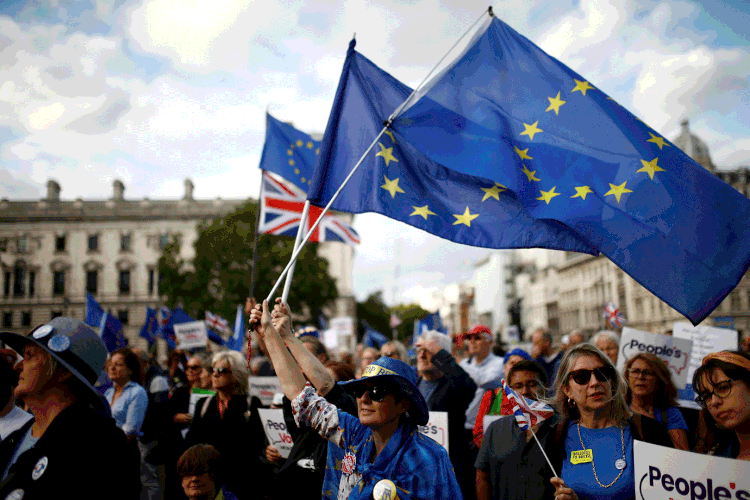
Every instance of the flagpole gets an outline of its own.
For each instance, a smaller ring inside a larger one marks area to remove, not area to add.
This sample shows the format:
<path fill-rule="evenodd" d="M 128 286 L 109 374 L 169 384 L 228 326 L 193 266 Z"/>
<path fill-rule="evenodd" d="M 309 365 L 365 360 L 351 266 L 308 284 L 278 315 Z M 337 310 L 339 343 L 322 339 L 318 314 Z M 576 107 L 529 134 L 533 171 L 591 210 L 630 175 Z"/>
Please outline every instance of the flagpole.
<path fill-rule="evenodd" d="M 298 247 L 294 252 L 289 262 L 278 278 L 267 298 L 270 305 L 282 279 L 290 272 L 302 248 L 309 240 L 311 236 L 329 210 L 331 206 L 346 185 L 383 134 L 391 125 L 393 121 L 439 66 L 443 61 L 484 16 L 488 14 L 493 18 L 492 7 L 483 12 L 483 13 L 446 53 L 438 62 L 421 82 L 391 115 L 386 122 L 384 126 L 336 191 L 323 210 Z"/>
<path fill-rule="evenodd" d="M 530 430 L 533 437 L 537 443 L 544 456 L 554 475 L 554 476 L 559 478 L 559 476 L 555 470 L 555 469 L 547 455 L 544 449 L 544 448 L 539 441 L 531 425 L 529 425 L 529 430 Z"/>
<path fill-rule="evenodd" d="M 265 170 L 261 169 L 261 180 L 257 207 L 255 231 L 253 240 L 252 263 L 251 282 L 249 288 L 249 297 L 254 297 L 254 289 L 256 280 L 257 258 L 257 251 L 259 232 L 260 219 L 261 217 L 263 190 Z"/>
<path fill-rule="evenodd" d="M 304 234 L 304 228 L 306 224 L 310 205 L 310 201 L 306 199 L 303 209 L 294 245 L 293 252 L 296 252 L 299 247 Z M 287 275 L 282 293 L 282 302 L 286 304 L 290 290 L 295 266 L 296 264 L 296 258 L 291 261 L 291 267 Z"/>

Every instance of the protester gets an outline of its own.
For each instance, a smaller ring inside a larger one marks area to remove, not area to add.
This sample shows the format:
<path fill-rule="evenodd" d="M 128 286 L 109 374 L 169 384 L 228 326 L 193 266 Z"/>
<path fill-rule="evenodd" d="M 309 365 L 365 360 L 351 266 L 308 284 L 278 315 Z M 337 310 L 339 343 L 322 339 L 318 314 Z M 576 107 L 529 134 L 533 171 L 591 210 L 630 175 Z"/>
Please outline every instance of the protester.
<path fill-rule="evenodd" d="M 191 447 L 184 452 L 177 461 L 177 472 L 180 477 L 183 490 L 188 500 L 237 500 L 236 496 L 226 488 L 222 479 L 223 470 L 219 452 L 215 447 L 205 444 L 199 444 Z"/>
<path fill-rule="evenodd" d="M 554 380 L 557 372 L 560 361 L 564 353 L 553 351 L 552 346 L 553 338 L 550 332 L 543 328 L 538 328 L 532 335 L 532 350 L 531 354 L 533 359 L 541 365 L 547 373 L 548 380 Z"/>
<path fill-rule="evenodd" d="M 652 419 L 632 414 L 625 401 L 626 385 L 608 356 L 591 344 L 580 344 L 567 352 L 563 358 L 554 384 L 555 390 L 554 402 L 562 419 L 550 433 L 545 448 L 555 470 L 561 477 L 554 477 L 554 472 L 546 468 L 546 474 L 554 488 L 555 500 L 588 499 L 631 499 L 635 497 L 633 442 L 636 439 L 659 445 L 671 447 L 671 441 L 664 427 Z M 591 449 L 592 459 L 575 464 L 571 460 L 572 452 Z M 551 488 L 545 498 L 552 498 L 553 494 Z"/>
<path fill-rule="evenodd" d="M 276 374 L 273 366 L 268 357 L 266 347 L 263 339 L 256 335 L 254 339 L 253 338 L 252 331 L 248 336 L 248 341 L 255 344 L 257 347 L 257 353 L 251 360 L 251 370 L 253 375 L 262 377 L 267 376 L 275 376 Z M 252 310 L 257 304 L 254 298 L 248 297 L 245 304 L 245 313 L 249 316 Z"/>
<path fill-rule="evenodd" d="M 473 458 L 468 441 L 465 437 L 465 413 L 478 387 L 466 371 L 458 364 L 450 353 L 452 341 L 449 336 L 433 330 L 420 334 L 415 344 L 417 354 L 418 388 L 427 403 L 429 411 L 447 412 L 450 458 L 464 498 L 475 498 L 475 476 L 473 464 Z"/>
<path fill-rule="evenodd" d="M 186 372 L 185 374 L 186 356 L 181 350 L 173 350 L 167 355 L 168 378 L 171 391 L 178 387 L 184 387 L 187 383 Z"/>
<path fill-rule="evenodd" d="M 304 336 L 299 339 L 306 348 L 317 357 L 318 360 L 323 364 L 327 363 L 330 359 L 328 351 L 321 341 L 314 337 L 308 336 Z"/>
<path fill-rule="evenodd" d="M 18 383 L 18 374 L 14 368 L 17 361 L 17 354 L 13 351 L 9 349 L 0 349 L 0 440 L 4 439 L 14 431 L 20 428 L 34 417 L 31 414 L 23 410 L 16 405 L 16 398 L 14 394 L 15 388 Z"/>
<path fill-rule="evenodd" d="M 381 348 L 380 355 L 388 357 L 402 361 L 408 363 L 408 352 L 404 344 L 397 340 L 392 340 L 385 343 Z M 450 352 L 450 349 L 447 350 Z"/>
<path fill-rule="evenodd" d="M 626 361 L 624 372 L 628 385 L 626 396 L 626 401 L 633 412 L 652 418 L 665 425 L 675 448 L 688 451 L 688 426 L 680 410 L 677 406 L 677 397 L 678 391 L 668 367 L 665 362 L 653 354 L 649 353 L 638 353 Z"/>
<path fill-rule="evenodd" d="M 475 464 L 476 470 L 476 488 L 478 500 L 521 500 L 542 500 L 546 487 L 540 479 L 545 473 L 546 462 L 541 449 L 528 431 L 522 431 L 513 416 L 504 416 L 489 425 L 486 432 Z M 511 389 L 519 395 L 531 400 L 538 400 L 544 397 L 547 377 L 545 370 L 536 362 L 522 359 L 511 368 L 506 378 Z M 549 431 L 557 421 L 557 417 L 553 416 L 539 424 L 533 429 L 543 447 L 546 441 Z"/>
<path fill-rule="evenodd" d="M 0 443 L 0 464 L 4 465 L 0 484 L 0 498 L 20 499 L 71 498 L 92 499 L 106 497 L 111 499 L 132 500 L 138 497 L 139 489 L 137 465 L 128 453 L 125 436 L 111 417 L 108 404 L 93 386 L 106 363 L 107 350 L 97 333 L 78 319 L 59 317 L 33 330 L 28 336 L 7 332 L 0 332 L 0 340 L 24 356 L 17 366 L 20 372 L 14 395 L 25 400 L 35 417 Z"/>
<path fill-rule="evenodd" d="M 744 352 L 750 352 L 750 333 L 749 335 L 745 335 L 742 339 L 740 343 L 741 351 Z"/>
<path fill-rule="evenodd" d="M 426 424 L 429 416 L 426 403 L 416 385 L 416 375 L 408 364 L 383 356 L 364 370 L 363 378 L 342 384 L 357 397 L 359 419 L 339 409 L 316 394 L 311 384 L 306 385 L 304 376 L 272 324 L 268 305 L 265 301 L 262 306 L 254 309 L 250 317 L 251 322 L 258 322 L 256 332 L 264 338 L 285 393 L 292 401 L 293 410 L 299 423 L 313 428 L 322 436 L 346 451 L 342 466 L 342 475 L 339 485 L 324 483 L 324 489 L 328 486 L 338 492 L 338 498 L 372 499 L 374 487 L 386 479 L 393 482 L 400 498 L 458 499 L 462 497 L 447 454 L 444 448 L 418 431 L 417 426 Z"/>
<path fill-rule="evenodd" d="M 356 375 L 361 376 L 362 371 L 380 357 L 379 350 L 372 347 L 367 347 L 363 349 L 360 359 L 360 365 L 358 370 Z"/>
<path fill-rule="evenodd" d="M 583 334 L 580 330 L 573 330 L 568 336 L 568 348 L 571 348 L 586 341 Z"/>
<path fill-rule="evenodd" d="M 458 364 L 471 376 L 477 386 L 470 404 L 466 411 L 466 418 L 464 426 L 465 432 L 465 440 L 471 443 L 473 429 L 478 413 L 480 404 L 486 390 L 499 388 L 504 374 L 503 365 L 503 359 L 492 353 L 491 348 L 493 340 L 490 328 L 483 325 L 476 325 L 462 337 L 467 344 L 469 357 Z M 472 463 L 479 448 L 473 447 L 474 456 L 471 461 Z"/>
<path fill-rule="evenodd" d="M 710 354 L 703 358 L 702 364 L 695 372 L 693 378 L 693 387 L 698 396 L 696 400 L 704 408 L 701 412 L 699 428 L 704 432 L 699 432 L 695 452 L 750 461 L 750 354 L 738 351 L 723 351 Z"/>
<path fill-rule="evenodd" d="M 347 363 L 334 361 L 330 361 L 325 364 L 325 368 L 334 379 L 338 382 L 350 380 L 354 379 L 355 377 L 354 369 Z"/>
<path fill-rule="evenodd" d="M 213 355 L 212 388 L 217 391 L 216 395 L 197 403 L 194 417 L 186 437 L 188 446 L 202 443 L 211 444 L 221 453 L 223 469 L 226 473 L 225 479 L 227 487 L 240 499 L 250 498 L 252 494 L 250 486 L 246 480 L 246 475 L 258 462 L 258 457 L 263 447 L 264 438 L 262 426 L 255 410 L 250 412 L 250 422 L 246 416 L 248 409 L 247 393 L 248 383 L 248 373 L 246 361 L 240 353 L 235 351 L 223 351 Z"/>
<path fill-rule="evenodd" d="M 620 338 L 618 334 L 612 331 L 606 330 L 602 330 L 595 334 L 591 339 L 591 343 L 604 353 L 611 359 L 613 364 L 617 364 L 620 342 Z"/>

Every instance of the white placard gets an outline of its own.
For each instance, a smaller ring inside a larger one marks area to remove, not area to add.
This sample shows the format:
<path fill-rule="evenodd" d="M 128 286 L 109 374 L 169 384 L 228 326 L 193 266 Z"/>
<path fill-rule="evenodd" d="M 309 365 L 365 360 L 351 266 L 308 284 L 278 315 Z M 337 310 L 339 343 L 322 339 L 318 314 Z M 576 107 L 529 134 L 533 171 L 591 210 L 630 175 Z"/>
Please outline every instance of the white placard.
<path fill-rule="evenodd" d="M 331 328 L 321 332 L 321 337 L 320 339 L 324 345 L 328 350 L 334 350 L 338 348 L 339 344 L 337 330 Z"/>
<path fill-rule="evenodd" d="M 654 445 L 634 440 L 635 480 L 636 500 L 750 500 L 750 462 L 693 453 Z"/>
<path fill-rule="evenodd" d="M 254 396 L 259 398 L 263 406 L 271 406 L 275 393 L 283 393 L 283 390 L 277 377 L 261 377 L 251 376 L 249 379 L 249 396 Z"/>
<path fill-rule="evenodd" d="M 203 399 L 208 398 L 216 394 L 216 391 L 210 390 L 208 389 L 192 388 L 190 394 L 189 406 L 188 413 L 192 416 L 194 416 L 197 403 Z"/>
<path fill-rule="evenodd" d="M 419 431 L 433 439 L 445 448 L 447 452 L 449 452 L 448 429 L 448 412 L 429 411 L 429 420 L 426 426 L 419 426 Z"/>
<path fill-rule="evenodd" d="M 267 437 L 270 444 L 275 447 L 283 458 L 288 458 L 293 445 L 292 438 L 287 429 L 283 414 L 283 410 L 279 409 L 259 409 L 259 415 L 261 420 Z"/>
<path fill-rule="evenodd" d="M 208 340 L 207 331 L 204 321 L 194 321 L 174 325 L 175 336 L 178 343 L 178 347 L 182 350 L 189 350 L 195 348 L 205 348 Z"/>
<path fill-rule="evenodd" d="M 688 376 L 690 382 L 692 382 L 693 373 L 701 364 L 704 357 L 708 354 L 715 352 L 726 350 L 738 350 L 738 335 L 737 331 L 728 329 L 705 326 L 694 326 L 686 322 L 674 323 L 673 330 L 673 336 L 677 338 L 690 339 L 693 341 L 693 347 Z"/>
<path fill-rule="evenodd" d="M 678 389 L 684 389 L 687 384 L 690 361 L 690 354 L 692 350 L 692 340 L 688 339 L 642 331 L 624 326 L 620 344 L 620 354 L 618 358 L 617 368 L 622 374 L 626 361 L 638 353 L 649 353 L 654 354 L 661 359 L 668 365 Z"/>

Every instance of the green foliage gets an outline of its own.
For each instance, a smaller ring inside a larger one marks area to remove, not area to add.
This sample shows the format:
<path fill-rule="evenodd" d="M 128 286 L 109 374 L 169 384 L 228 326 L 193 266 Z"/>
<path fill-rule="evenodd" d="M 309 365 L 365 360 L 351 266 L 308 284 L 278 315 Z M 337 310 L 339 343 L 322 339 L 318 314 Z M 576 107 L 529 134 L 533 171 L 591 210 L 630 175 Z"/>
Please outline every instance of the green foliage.
<path fill-rule="evenodd" d="M 251 291 L 252 255 L 257 206 L 255 202 L 249 201 L 235 211 L 219 219 L 200 224 L 198 238 L 195 244 L 195 257 L 191 263 L 180 259 L 180 244 L 174 239 L 165 249 L 159 261 L 159 293 L 167 297 L 166 304 L 172 308 L 180 304 L 186 312 L 197 319 L 203 317 L 206 309 L 231 321 L 235 317 L 237 304 L 244 304 Z M 334 280 L 328 273 L 328 261 L 317 256 L 317 244 L 307 243 L 297 261 L 292 285 L 289 296 L 290 307 L 295 313 L 308 314 L 314 318 L 323 306 L 338 297 Z M 258 265 L 254 295 L 259 301 L 265 298 L 291 257 L 294 238 L 263 234 L 258 238 Z M 281 296 L 281 286 L 275 296 Z"/>
<path fill-rule="evenodd" d="M 359 338 L 361 339 L 364 333 L 364 328 L 362 320 L 366 321 L 371 327 L 390 338 L 392 335 L 393 331 L 390 327 L 390 318 L 391 312 L 395 314 L 401 319 L 402 323 L 396 330 L 396 338 L 405 342 L 413 333 L 415 320 L 420 320 L 431 314 L 416 304 L 400 305 L 390 308 L 383 302 L 383 291 L 378 291 L 368 296 L 365 301 L 357 304 L 357 316 L 360 321 L 358 328 Z"/>
<path fill-rule="evenodd" d="M 402 304 L 393 308 L 392 312 L 400 318 L 402 322 L 398 329 L 398 339 L 405 342 L 409 337 L 413 335 L 415 321 L 423 319 L 432 313 L 423 309 L 418 304 Z"/>

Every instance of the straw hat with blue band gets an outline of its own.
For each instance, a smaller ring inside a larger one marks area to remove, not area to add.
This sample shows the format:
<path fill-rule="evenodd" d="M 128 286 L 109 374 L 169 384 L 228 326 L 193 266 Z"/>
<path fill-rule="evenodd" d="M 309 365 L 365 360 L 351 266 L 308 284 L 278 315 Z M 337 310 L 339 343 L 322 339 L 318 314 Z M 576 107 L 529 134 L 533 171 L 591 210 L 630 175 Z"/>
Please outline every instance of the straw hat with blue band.
<path fill-rule="evenodd" d="M 108 412 L 110 406 L 100 393 L 93 386 L 103 369 L 107 358 L 107 350 L 97 333 L 87 325 L 76 319 L 64 317 L 57 317 L 48 323 L 37 328 L 27 336 L 11 332 L 0 332 L 0 339 L 18 353 L 22 353 L 25 346 L 32 343 L 41 347 L 51 356 L 72 373 L 74 377 L 90 390 L 93 397 L 87 398 Z"/>
<path fill-rule="evenodd" d="M 373 363 L 367 366 L 362 373 L 362 377 L 356 380 L 339 383 L 346 391 L 351 391 L 359 385 L 369 381 L 381 381 L 395 387 L 412 403 L 408 412 L 414 423 L 418 425 L 426 425 L 429 420 L 429 413 L 426 401 L 418 388 L 416 372 L 408 365 L 402 361 L 386 357 L 381 357 Z"/>

